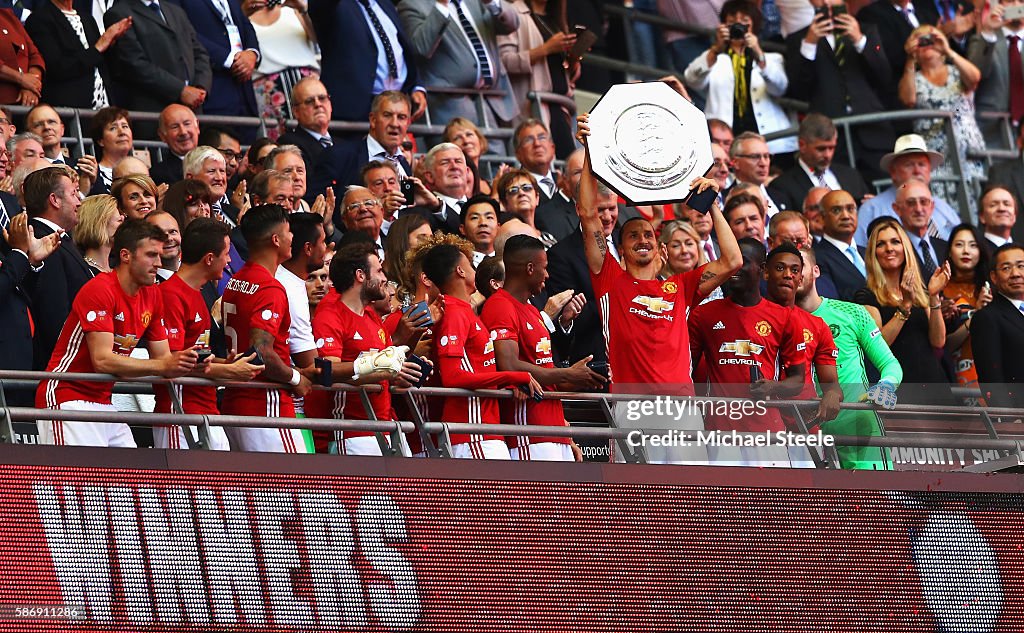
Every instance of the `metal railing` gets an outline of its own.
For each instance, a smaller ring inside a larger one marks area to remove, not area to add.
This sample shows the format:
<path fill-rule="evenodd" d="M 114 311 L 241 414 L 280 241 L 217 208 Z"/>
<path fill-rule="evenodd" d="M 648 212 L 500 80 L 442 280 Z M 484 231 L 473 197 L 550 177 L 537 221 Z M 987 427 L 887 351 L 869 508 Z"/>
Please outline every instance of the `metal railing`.
<path fill-rule="evenodd" d="M 514 398 L 509 390 L 472 390 L 431 387 L 391 390 L 409 409 L 414 419 L 410 421 L 379 421 L 367 395 L 381 391 L 380 385 L 354 386 L 337 384 L 331 387 L 313 386 L 316 390 L 357 392 L 368 415 L 369 420 L 344 420 L 315 418 L 293 419 L 212 414 L 204 415 L 122 412 L 83 412 L 7 406 L 7 389 L 33 389 L 40 381 L 51 379 L 105 382 L 117 381 L 114 390 L 137 392 L 139 387 L 168 388 L 177 411 L 181 411 L 170 385 L 201 386 L 230 386 L 234 388 L 283 389 L 282 384 L 257 382 L 227 383 L 192 377 L 171 380 L 153 377 L 124 380 L 111 375 L 0 370 L 0 442 L 12 442 L 14 437 L 12 422 L 51 419 L 148 425 L 190 425 L 199 428 L 200 437 L 194 448 L 206 448 L 210 426 L 363 431 L 374 432 L 384 455 L 410 455 L 403 433 L 418 432 L 426 454 L 431 457 L 449 457 L 453 454 L 450 439 L 452 433 L 480 433 L 481 425 L 428 420 L 413 396 Z M 980 418 L 984 431 L 969 433 L 923 434 L 901 437 L 886 436 L 884 425 L 881 436 L 833 436 L 837 446 L 988 449 L 1006 451 L 1006 464 L 990 465 L 990 469 L 1024 464 L 1024 441 L 999 437 L 997 418 L 1024 419 L 1024 409 L 967 406 L 919 405 L 898 404 L 893 410 L 881 410 L 867 403 L 841 403 L 842 410 L 872 410 L 881 417 L 924 416 L 931 418 Z M 600 407 L 607 427 L 560 427 L 529 425 L 487 425 L 487 433 L 496 435 L 548 437 L 574 437 L 616 442 L 627 462 L 646 462 L 644 451 L 629 445 L 625 440 L 637 430 L 648 434 L 673 430 L 660 427 L 621 427 L 613 411 L 615 403 L 654 399 L 652 394 L 618 394 L 575 392 L 545 392 L 544 399 L 595 403 Z M 818 406 L 814 400 L 774 400 L 763 403 L 769 407 L 784 410 L 791 416 L 799 434 L 810 434 L 801 409 Z M 839 461 L 835 449 L 810 453 L 819 468 L 839 468 Z M 744 399 L 716 397 L 689 397 L 676 399 L 705 404 L 739 402 Z M 957 389 L 958 396 L 976 396 L 976 390 Z M 986 464 L 979 464 L 974 468 L 981 471 Z"/>

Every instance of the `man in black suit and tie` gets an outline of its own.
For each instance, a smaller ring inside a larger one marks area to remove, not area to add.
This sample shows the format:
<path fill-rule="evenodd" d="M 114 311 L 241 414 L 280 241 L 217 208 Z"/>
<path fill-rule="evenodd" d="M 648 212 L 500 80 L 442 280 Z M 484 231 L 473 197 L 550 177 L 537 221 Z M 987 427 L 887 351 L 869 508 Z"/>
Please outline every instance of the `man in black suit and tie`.
<path fill-rule="evenodd" d="M 814 249 L 818 265 L 822 274 L 831 277 L 839 296 L 830 298 L 851 301 L 855 292 L 866 285 L 866 271 L 864 259 L 864 249 L 856 246 L 854 239 L 857 227 L 857 204 L 850 193 L 842 190 L 828 192 L 820 202 L 824 227 L 822 239 L 814 245 Z"/>
<path fill-rule="evenodd" d="M 391 160 L 398 167 L 401 177 L 411 176 L 413 171 L 401 151 L 401 145 L 406 139 L 408 127 L 412 120 L 410 99 L 403 92 L 388 91 L 378 95 L 374 98 L 369 119 L 369 134 L 358 138 L 335 142 L 331 147 L 324 150 L 317 159 L 308 191 L 313 195 L 323 191 L 329 186 L 339 193 L 350 185 L 362 185 L 361 171 L 363 166 L 371 160 Z M 335 217 L 336 223 L 340 223 L 340 217 Z"/>
<path fill-rule="evenodd" d="M 71 238 L 67 235 L 56 252 L 39 271 L 30 273 L 25 280 L 24 287 L 30 297 L 36 329 L 34 340 L 33 369 L 43 370 L 49 360 L 75 297 L 83 285 L 92 277 L 92 273 Z M 29 174 L 24 181 L 23 190 L 27 213 L 36 236 L 43 237 L 56 233 L 61 234 L 73 230 L 78 220 L 78 210 L 81 204 L 77 187 L 68 176 L 64 167 L 48 167 Z"/>
<path fill-rule="evenodd" d="M 767 186 L 769 194 L 783 209 L 799 210 L 809 190 L 814 187 L 826 187 L 833 190 L 841 189 L 849 192 L 858 204 L 868 192 L 867 186 L 859 172 L 851 167 L 833 162 L 838 138 L 837 130 L 830 118 L 818 113 L 810 113 L 802 121 L 799 127 L 797 164 L 780 175 Z"/>
<path fill-rule="evenodd" d="M 892 73 L 875 28 L 869 24 L 862 28 L 858 21 L 846 11 L 845 3 L 840 0 L 811 0 L 811 4 L 818 10 L 810 26 L 787 37 L 786 70 L 790 80 L 788 93 L 791 97 L 810 102 L 810 111 L 823 113 L 831 118 L 884 111 L 883 99 L 875 87 L 891 85 Z M 858 165 L 870 180 L 884 175 L 877 169 L 881 158 L 893 146 L 894 132 L 888 123 L 858 125 L 853 140 L 857 151 Z M 843 12 L 820 12 L 821 7 L 841 8 Z"/>
<path fill-rule="evenodd" d="M 322 55 L 321 80 L 328 94 L 334 95 L 339 101 L 332 114 L 336 119 L 348 121 L 363 121 L 370 114 L 373 96 L 390 89 L 402 92 L 410 97 L 414 106 L 411 117 L 418 119 L 426 108 L 426 94 L 419 85 L 418 72 L 411 44 L 398 17 L 396 3 L 373 0 L 310 0 L 309 13 L 316 32 Z"/>
<path fill-rule="evenodd" d="M 574 363 L 592 354 L 596 362 L 607 362 L 607 349 L 600 315 L 585 254 L 582 232 L 578 229 L 547 251 L 549 280 L 545 284 L 550 297 L 570 288 L 578 294 L 584 294 L 587 300 L 568 337 L 557 337 L 552 341 L 556 344 L 559 358 Z M 598 182 L 598 212 L 610 254 L 618 260 L 620 256 L 615 244 L 614 234 L 617 228 L 619 210 L 617 194 Z"/>
<path fill-rule="evenodd" d="M 992 302 L 975 313 L 968 323 L 975 363 L 981 388 L 989 406 L 1021 408 L 1024 404 L 1024 356 L 1020 352 L 1024 347 L 1024 247 L 1014 244 L 1006 244 L 996 250 L 990 278 L 995 291 Z"/>
<path fill-rule="evenodd" d="M 557 174 L 551 169 L 555 159 L 555 146 L 545 125 L 537 119 L 527 119 L 518 125 L 514 131 L 513 142 L 516 157 L 522 167 L 530 172 L 540 187 L 540 204 L 545 203 L 553 197 L 557 190 Z"/>
<path fill-rule="evenodd" d="M 1024 163 L 1024 126 L 1022 126 L 1017 139 L 1017 146 L 1023 155 L 993 164 L 988 173 L 987 190 L 998 185 L 1011 193 L 1015 202 L 1024 199 Z M 1024 244 L 1024 225 L 1019 226 L 1013 225 L 1013 241 Z"/>
<path fill-rule="evenodd" d="M 558 178 L 558 188 L 552 197 L 538 205 L 535 215 L 535 224 L 538 230 L 548 233 L 554 237 L 556 241 L 560 241 L 574 232 L 579 228 L 579 219 L 576 209 L 575 195 L 583 168 L 585 153 L 584 149 L 577 149 L 568 156 L 566 160 L 563 173 Z"/>
<path fill-rule="evenodd" d="M 298 125 L 280 136 L 277 141 L 279 145 L 291 144 L 300 148 L 307 168 L 307 173 L 312 173 L 316 161 L 325 149 L 331 147 L 334 143 L 328 128 L 332 116 L 333 108 L 331 98 L 324 84 L 315 77 L 311 76 L 302 79 L 293 87 L 291 95 L 292 106 Z"/>
<path fill-rule="evenodd" d="M 186 154 L 197 147 L 200 133 L 199 123 L 193 111 L 179 104 L 172 104 L 163 109 L 160 116 L 157 132 L 159 137 L 168 147 L 170 151 L 164 153 L 164 157 L 151 168 L 150 175 L 156 184 L 172 184 L 184 178 L 182 162 Z"/>
<path fill-rule="evenodd" d="M 121 89 L 119 104 L 129 110 L 158 111 L 173 103 L 181 103 L 194 111 L 201 107 L 212 84 L 213 76 L 209 56 L 184 10 L 171 2 L 155 0 L 119 0 L 103 15 L 107 27 L 127 17 L 132 17 L 132 25 L 111 48 L 114 60 L 113 67 Z"/>
<path fill-rule="evenodd" d="M 927 185 L 920 181 L 911 180 L 901 186 L 897 192 L 893 207 L 913 246 L 921 272 L 923 282 L 927 284 L 936 268 L 941 267 L 945 261 L 948 250 L 948 243 L 940 238 L 929 235 L 929 225 L 934 209 L 934 201 Z"/>
<path fill-rule="evenodd" d="M 409 213 L 417 213 L 424 216 L 430 222 L 431 230 L 460 235 L 461 213 L 462 203 L 466 201 L 466 183 L 467 167 L 462 149 L 451 143 L 444 142 L 434 146 L 424 157 L 424 173 L 425 185 L 437 197 L 439 204 L 433 207 L 422 206 L 418 205 L 401 211 L 399 216 Z"/>
<path fill-rule="evenodd" d="M 98 164 L 95 157 L 89 154 L 84 154 L 76 160 L 62 144 L 65 129 L 58 113 L 50 106 L 41 102 L 26 114 L 25 124 L 28 131 L 35 133 L 41 140 L 45 157 L 53 164 L 66 164 L 74 168 L 79 175 L 79 190 L 84 191 L 89 191 L 96 180 L 98 169 Z"/>
<path fill-rule="evenodd" d="M 4 243 L 0 251 L 0 324 L 0 369 L 11 370 L 31 370 L 33 366 L 33 343 L 29 296 L 23 285 L 24 278 L 54 252 L 60 243 L 60 235 L 53 233 L 42 238 L 36 238 L 25 214 L 18 214 L 11 218 L 8 227 L 3 230 Z M 30 391 L 6 391 L 7 403 L 13 406 L 32 406 L 34 398 Z"/>
<path fill-rule="evenodd" d="M 1007 188 L 997 185 L 989 185 L 982 196 L 979 203 L 979 224 L 984 234 L 986 244 L 990 257 L 996 249 L 1007 243 L 1013 242 L 1022 243 L 1013 236 L 1017 218 L 1017 199 Z"/>

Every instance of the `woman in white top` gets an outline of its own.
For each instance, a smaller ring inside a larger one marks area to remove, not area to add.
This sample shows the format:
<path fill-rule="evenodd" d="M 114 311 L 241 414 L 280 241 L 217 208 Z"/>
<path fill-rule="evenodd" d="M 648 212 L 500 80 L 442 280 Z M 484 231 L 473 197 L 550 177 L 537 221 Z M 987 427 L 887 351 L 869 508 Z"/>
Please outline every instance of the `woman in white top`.
<path fill-rule="evenodd" d="M 303 0 L 244 0 L 242 7 L 252 24 L 260 44 L 261 62 L 253 75 L 253 85 L 256 94 L 261 116 L 278 120 L 278 128 L 268 128 L 267 135 L 270 139 L 275 139 L 285 131 L 285 121 L 293 117 L 290 97 L 293 86 L 304 77 L 320 73 L 319 52 L 313 27 L 307 12 L 307 3 Z"/>
<path fill-rule="evenodd" d="M 761 14 L 756 4 L 747 0 L 729 0 L 721 7 L 720 24 L 715 34 L 715 41 L 709 49 L 692 61 L 685 71 L 684 78 L 689 87 L 708 94 L 705 112 L 707 119 L 719 119 L 730 125 L 735 135 L 747 131 L 764 134 L 789 128 L 793 123 L 776 100 L 785 93 L 788 84 L 783 55 L 776 53 L 766 53 L 762 50 L 757 36 L 761 23 Z M 774 140 L 768 144 L 772 154 L 791 152 L 797 149 L 796 137 Z"/>

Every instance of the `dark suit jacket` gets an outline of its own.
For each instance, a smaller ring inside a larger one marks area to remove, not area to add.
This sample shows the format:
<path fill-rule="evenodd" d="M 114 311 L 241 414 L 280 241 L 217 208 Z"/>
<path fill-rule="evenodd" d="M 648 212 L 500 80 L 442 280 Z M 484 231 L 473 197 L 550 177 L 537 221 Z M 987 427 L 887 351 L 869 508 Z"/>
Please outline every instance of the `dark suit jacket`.
<path fill-rule="evenodd" d="M 444 220 L 434 214 L 434 210 L 421 206 L 415 206 L 404 209 L 399 212 L 399 217 L 411 213 L 419 214 L 427 219 L 429 223 L 432 231 L 439 231 L 456 235 L 461 235 L 459 228 L 461 224 L 461 209 L 457 208 L 448 207 Z"/>
<path fill-rule="evenodd" d="M 303 157 L 306 164 L 307 174 L 311 174 L 319 157 L 325 149 L 317 139 L 300 127 L 296 127 L 280 136 L 277 141 L 278 146 L 289 144 L 298 146 L 302 152 Z M 322 189 L 318 190 L 322 193 Z"/>
<path fill-rule="evenodd" d="M 62 328 L 70 312 L 73 301 L 81 287 L 94 276 L 70 236 L 66 236 L 57 251 L 47 259 L 41 271 L 37 273 L 31 273 L 26 277 L 24 286 L 31 299 L 36 329 L 34 344 L 33 369 L 44 370 L 51 356 Z M 54 233 L 52 228 L 36 219 L 29 219 L 37 238 Z"/>
<path fill-rule="evenodd" d="M 336 194 L 336 204 L 340 206 L 347 186 L 352 185 L 363 186 L 360 172 L 370 159 L 367 146 L 367 135 L 354 138 L 338 140 L 329 148 L 322 151 L 317 159 L 308 182 L 306 200 L 310 203 L 329 186 L 334 188 Z M 342 226 L 340 209 L 335 207 L 335 225 Z M 402 157 L 400 161 L 407 174 L 412 174 L 411 166 Z"/>
<path fill-rule="evenodd" d="M 559 190 L 554 197 L 540 203 L 535 213 L 535 224 L 538 229 L 552 235 L 557 241 L 561 241 L 573 233 L 579 230 L 580 222 L 574 201 L 566 198 Z"/>
<path fill-rule="evenodd" d="M 936 264 L 938 268 L 945 261 L 948 251 L 948 242 L 936 237 L 929 237 L 929 242 L 933 255 L 936 259 Z M 914 250 L 919 268 L 923 271 L 923 263 L 920 254 L 915 246 Z M 921 279 L 927 286 L 928 279 Z"/>
<path fill-rule="evenodd" d="M 970 333 L 975 365 L 983 393 L 986 393 L 988 405 L 999 407 L 1024 407 L 1024 385 L 1017 386 L 1024 381 L 1024 356 L 1019 351 L 1024 348 L 1024 315 L 1003 295 L 996 292 L 992 302 L 974 314 L 971 324 Z"/>
<path fill-rule="evenodd" d="M 862 53 L 858 54 L 851 43 L 847 41 L 846 63 L 840 66 L 832 48 L 825 39 L 819 40 L 815 60 L 808 60 L 800 54 L 800 47 L 808 29 L 803 29 L 787 37 L 786 69 L 789 80 L 788 96 L 809 102 L 811 111 L 835 118 L 851 114 L 876 113 L 884 110 L 882 99 L 875 86 L 888 86 L 892 80 L 890 64 L 882 49 L 876 28 L 865 24 L 862 29 L 868 41 Z M 855 136 L 864 147 L 879 150 L 891 151 L 895 139 L 890 125 L 864 125 L 857 127 Z"/>
<path fill-rule="evenodd" d="M 91 19 L 91 4 L 81 0 L 75 0 L 74 7 L 82 18 L 83 27 L 89 47 L 84 49 L 78 37 L 65 16 L 52 2 L 37 3 L 25 24 L 26 29 L 46 62 L 46 72 L 41 101 L 51 105 L 93 109 L 94 71 L 98 68 L 108 91 L 113 88 L 108 71 L 105 56 L 93 47 L 100 36 L 95 20 Z M 112 101 L 117 95 L 107 94 Z"/>
<path fill-rule="evenodd" d="M 586 262 L 582 233 L 578 229 L 547 251 L 549 277 L 545 287 L 550 296 L 570 288 L 586 296 L 587 302 L 574 324 L 570 335 L 560 342 L 558 337 L 552 341 L 563 346 L 558 351 L 561 359 L 574 363 L 589 355 L 593 355 L 595 361 L 607 361 L 607 352 L 598 308 L 592 285 L 589 268 Z"/>
<path fill-rule="evenodd" d="M 194 28 L 199 41 L 207 52 L 213 79 L 211 88 L 203 105 L 203 113 L 208 114 L 247 116 L 256 116 L 258 111 L 251 81 L 237 82 L 224 64 L 231 50 L 230 43 L 223 18 L 211 0 L 166 0 L 181 6 Z M 232 21 L 239 29 L 243 50 L 254 49 L 259 52 L 259 44 L 253 27 L 247 16 L 242 11 L 240 2 L 228 1 Z"/>
<path fill-rule="evenodd" d="M 1015 196 L 1019 205 L 1024 199 L 1024 161 L 1020 158 L 1014 158 L 995 164 L 989 169 L 987 186 L 999 185 L 1007 189 Z M 1018 209 L 1018 220 L 1013 227 L 1011 234 L 1013 243 L 1024 243 L 1024 223 L 1021 219 L 1022 210 Z"/>
<path fill-rule="evenodd" d="M 168 1 L 159 3 L 167 23 L 139 0 L 119 0 L 104 15 L 104 23 L 108 26 L 126 17 L 133 17 L 133 25 L 111 48 L 114 61 L 113 68 L 121 87 L 119 104 L 130 110 L 159 111 L 171 103 L 179 102 L 180 94 L 186 83 L 210 90 L 212 83 L 211 62 L 184 10 Z"/>
<path fill-rule="evenodd" d="M 322 70 L 320 78 L 330 94 L 335 96 L 333 103 L 333 119 L 365 122 L 369 115 L 376 76 L 377 50 L 376 41 L 363 12 L 356 0 L 312 0 L 309 4 L 309 12 L 319 41 L 322 57 Z M 391 20 L 398 32 L 398 42 L 402 49 L 405 66 L 409 70 L 401 91 L 408 93 L 417 85 L 418 75 L 412 46 L 405 33 L 393 1 L 380 1 L 379 5 Z"/>
<path fill-rule="evenodd" d="M 810 178 L 798 163 L 773 180 L 767 187 L 770 197 L 783 209 L 798 210 L 802 209 L 803 202 L 809 190 L 817 185 Z M 863 197 L 869 192 L 868 187 L 858 170 L 839 163 L 832 163 L 831 169 L 842 187 L 853 196 L 858 205 Z"/>
<path fill-rule="evenodd" d="M 838 293 L 838 299 L 852 302 L 854 293 L 865 285 L 866 279 L 857 269 L 847 256 L 827 240 L 823 239 L 814 245 L 814 249 L 818 265 L 823 276 L 827 275 L 832 280 Z M 864 257 L 864 248 L 858 248 L 859 253 Z"/>
<path fill-rule="evenodd" d="M 168 151 L 162 160 L 153 165 L 150 171 L 150 176 L 156 184 L 174 184 L 184 178 L 183 169 L 183 160 Z"/>

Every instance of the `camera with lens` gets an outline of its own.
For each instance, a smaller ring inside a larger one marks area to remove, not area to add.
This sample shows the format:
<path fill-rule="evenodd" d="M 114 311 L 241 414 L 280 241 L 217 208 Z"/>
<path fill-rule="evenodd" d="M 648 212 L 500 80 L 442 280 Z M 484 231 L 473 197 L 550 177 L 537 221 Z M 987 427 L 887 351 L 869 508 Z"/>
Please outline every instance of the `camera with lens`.
<path fill-rule="evenodd" d="M 918 47 L 931 46 L 935 45 L 935 39 L 933 35 L 925 35 L 918 38 L 918 42 L 917 43 Z"/>
<path fill-rule="evenodd" d="M 734 23 L 729 26 L 729 36 L 731 40 L 743 40 L 748 31 L 748 27 L 746 24 L 738 23 Z"/>

